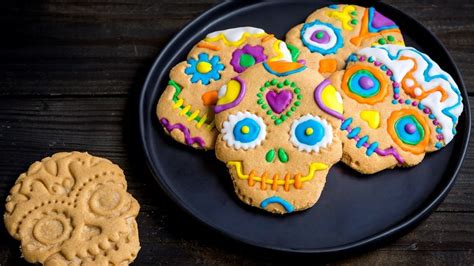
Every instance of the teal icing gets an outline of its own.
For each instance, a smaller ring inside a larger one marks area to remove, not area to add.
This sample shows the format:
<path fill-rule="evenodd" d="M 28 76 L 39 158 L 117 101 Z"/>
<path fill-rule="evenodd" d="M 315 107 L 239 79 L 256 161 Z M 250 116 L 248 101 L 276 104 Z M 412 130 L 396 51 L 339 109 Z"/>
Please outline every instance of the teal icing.
<path fill-rule="evenodd" d="M 272 196 L 272 197 L 267 198 L 261 202 L 260 206 L 264 209 L 270 204 L 275 203 L 277 203 L 284 207 L 288 214 L 294 211 L 294 208 L 292 204 L 285 200 L 280 197 L 276 196 Z"/>

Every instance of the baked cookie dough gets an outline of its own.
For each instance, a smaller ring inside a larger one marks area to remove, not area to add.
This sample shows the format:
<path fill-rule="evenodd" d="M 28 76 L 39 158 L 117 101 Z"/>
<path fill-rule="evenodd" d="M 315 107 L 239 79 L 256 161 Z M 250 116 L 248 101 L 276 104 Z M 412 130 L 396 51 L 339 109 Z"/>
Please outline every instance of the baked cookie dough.
<path fill-rule="evenodd" d="M 139 204 L 127 191 L 127 184 L 122 169 L 108 160 L 78 152 L 62 152 L 53 155 L 31 165 L 27 172 L 20 175 L 10 192 L 5 207 L 4 221 L 7 230 L 13 237 L 21 242 L 21 250 L 24 257 L 29 263 L 40 263 L 46 265 L 127 265 L 135 259 L 140 248 L 137 225 L 135 219 L 139 211 Z"/>

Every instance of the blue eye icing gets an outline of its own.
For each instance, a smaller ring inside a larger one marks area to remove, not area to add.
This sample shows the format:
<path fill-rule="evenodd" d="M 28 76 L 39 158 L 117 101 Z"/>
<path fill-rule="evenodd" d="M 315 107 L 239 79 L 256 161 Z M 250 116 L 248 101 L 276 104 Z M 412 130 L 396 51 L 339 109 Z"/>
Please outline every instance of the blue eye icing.
<path fill-rule="evenodd" d="M 319 152 L 320 148 L 325 148 L 332 143 L 333 131 L 331 125 L 325 120 L 317 116 L 315 116 L 308 114 L 294 121 L 291 127 L 290 134 L 290 140 L 293 144 L 299 151 L 314 152 Z"/>
<path fill-rule="evenodd" d="M 256 140 L 259 135 L 260 131 L 260 126 L 257 122 L 250 118 L 245 118 L 236 123 L 236 124 L 233 130 L 233 134 L 235 139 L 236 140 L 243 143 L 248 143 L 253 141 Z"/>
<path fill-rule="evenodd" d="M 312 120 L 307 120 L 297 125 L 296 129 L 295 130 L 295 135 L 298 141 L 304 144 L 309 145 L 311 146 L 316 144 L 322 140 L 325 134 L 325 131 L 323 126 L 318 121 Z"/>

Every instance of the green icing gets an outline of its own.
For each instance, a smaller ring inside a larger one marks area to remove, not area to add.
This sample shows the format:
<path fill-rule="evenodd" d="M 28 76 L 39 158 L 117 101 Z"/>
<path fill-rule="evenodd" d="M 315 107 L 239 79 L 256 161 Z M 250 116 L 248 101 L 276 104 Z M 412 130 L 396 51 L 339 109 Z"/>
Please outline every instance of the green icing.
<path fill-rule="evenodd" d="M 270 150 L 266 153 L 265 160 L 270 163 L 273 162 L 273 161 L 275 157 L 275 151 L 276 150 L 272 149 Z"/>
<path fill-rule="evenodd" d="M 245 53 L 241 55 L 239 63 L 241 66 L 247 68 L 255 64 L 255 58 L 252 56 L 248 54 Z"/>
<path fill-rule="evenodd" d="M 288 162 L 289 159 L 287 154 L 284 149 L 280 148 L 278 150 L 278 156 L 280 161 L 284 163 Z"/>
<path fill-rule="evenodd" d="M 295 62 L 297 62 L 297 60 L 300 54 L 300 50 L 296 47 L 290 44 L 287 44 L 287 48 L 288 48 L 292 57 L 292 61 Z"/>

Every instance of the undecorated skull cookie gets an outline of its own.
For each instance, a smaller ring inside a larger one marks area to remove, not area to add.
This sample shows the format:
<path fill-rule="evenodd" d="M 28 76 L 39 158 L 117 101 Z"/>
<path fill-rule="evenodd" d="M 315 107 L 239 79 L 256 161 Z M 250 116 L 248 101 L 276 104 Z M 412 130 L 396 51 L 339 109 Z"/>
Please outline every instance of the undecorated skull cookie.
<path fill-rule="evenodd" d="M 275 38 L 272 34 L 267 34 L 261 29 L 250 27 L 242 27 L 209 33 L 206 38 L 195 45 L 188 55 L 186 60 L 175 66 L 170 72 L 170 80 L 157 105 L 157 115 L 160 122 L 168 133 L 177 141 L 196 148 L 205 149 L 214 149 L 216 133 L 213 108 L 217 99 L 218 89 L 233 77 L 241 73 L 250 66 L 266 60 L 275 61 L 284 60 L 289 61 L 296 60 L 299 51 L 293 47 L 288 48 L 284 42 Z"/>
<path fill-rule="evenodd" d="M 123 172 L 119 167 L 108 160 L 92 156 L 86 153 L 73 152 L 69 153 L 64 152 L 55 154 L 31 165 L 26 173 L 20 175 L 7 198 L 4 219 L 7 230 L 15 238 L 21 241 L 21 250 L 25 259 L 29 262 L 50 265 L 127 265 L 135 259 L 140 248 L 137 225 L 135 219 L 139 210 L 139 204 L 127 191 L 127 184 Z"/>
<path fill-rule="evenodd" d="M 397 166 L 412 166 L 421 162 L 427 152 L 431 152 L 442 148 L 451 141 L 456 133 L 456 125 L 463 108 L 462 99 L 459 89 L 450 75 L 444 71 L 429 57 L 413 48 L 394 45 L 384 45 L 362 49 L 349 57 L 346 69 L 335 74 L 331 77 L 331 81 L 341 93 L 344 101 L 344 115 L 339 117 L 343 121 L 341 127 L 344 146 L 343 162 L 361 173 L 372 173 Z"/>
<path fill-rule="evenodd" d="M 367 8 L 355 5 L 330 5 L 330 6 L 319 9 L 312 13 L 306 20 L 304 24 L 297 25 L 288 32 L 286 36 L 286 42 L 296 47 L 301 51 L 300 58 L 306 60 L 308 66 L 319 70 L 324 76 L 328 76 L 336 71 L 344 68 L 346 58 L 352 53 L 362 48 L 380 44 L 393 44 L 404 45 L 403 38 L 397 25 L 391 20 L 383 15 L 372 7 Z"/>
<path fill-rule="evenodd" d="M 219 90 L 219 98 L 215 107 L 216 117 L 216 126 L 220 133 L 216 142 L 216 157 L 226 163 L 231 175 L 236 193 L 241 200 L 250 205 L 280 214 L 307 209 L 314 205 L 319 198 L 325 184 L 327 174 L 331 166 L 340 160 L 342 153 L 342 143 L 335 132 L 342 122 L 333 115 L 343 113 L 342 100 L 335 88 L 325 80 L 321 74 L 299 63 L 267 61 L 251 68 L 231 80 Z"/>

